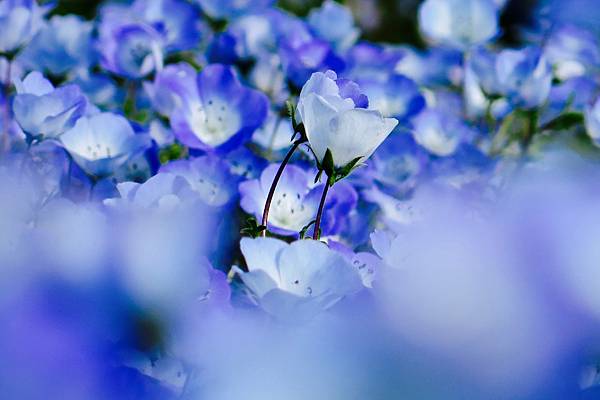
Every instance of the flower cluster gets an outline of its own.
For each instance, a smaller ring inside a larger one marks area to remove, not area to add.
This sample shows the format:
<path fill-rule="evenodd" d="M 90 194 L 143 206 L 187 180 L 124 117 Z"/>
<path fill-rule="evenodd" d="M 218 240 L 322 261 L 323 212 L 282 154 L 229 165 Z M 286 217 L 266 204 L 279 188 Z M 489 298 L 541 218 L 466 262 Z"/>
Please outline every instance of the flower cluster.
<path fill-rule="evenodd" d="M 600 36 L 577 8 L 599 9 L 591 0 L 578 0 L 558 14 L 559 0 L 548 0 L 531 10 L 537 22 L 518 28 L 518 46 L 513 46 L 500 22 L 517 0 L 428 0 L 410 5 L 418 23 L 420 47 L 368 41 L 362 14 L 372 8 L 375 1 L 323 2 L 300 17 L 293 13 L 303 2 L 263 0 L 151 0 L 101 1 L 93 20 L 53 10 L 54 3 L 31 0 L 0 0 L 0 327 L 0 391 L 6 399 L 342 399 L 357 398 L 480 399 L 599 398 L 600 389 L 600 269 L 598 265 L 600 122 Z"/>

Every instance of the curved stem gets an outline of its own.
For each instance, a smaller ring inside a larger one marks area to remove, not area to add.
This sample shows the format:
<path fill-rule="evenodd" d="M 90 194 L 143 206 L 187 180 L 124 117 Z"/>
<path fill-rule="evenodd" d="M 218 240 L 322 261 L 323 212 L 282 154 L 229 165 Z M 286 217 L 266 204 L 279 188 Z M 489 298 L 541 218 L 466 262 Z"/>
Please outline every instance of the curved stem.
<path fill-rule="evenodd" d="M 264 209 L 263 214 L 261 225 L 265 227 L 265 228 L 261 233 L 262 236 L 266 236 L 266 229 L 268 222 L 268 217 L 271 204 L 277 185 L 284 170 L 289 161 L 296 150 L 300 144 L 304 142 L 303 140 L 297 140 L 290 149 L 284 159 L 280 165 L 271 185 L 267 198 Z"/>
<path fill-rule="evenodd" d="M 323 190 L 316 218 L 314 227 L 313 240 L 319 240 L 320 236 L 320 227 L 326 199 L 330 185 L 330 177 L 328 179 Z"/>

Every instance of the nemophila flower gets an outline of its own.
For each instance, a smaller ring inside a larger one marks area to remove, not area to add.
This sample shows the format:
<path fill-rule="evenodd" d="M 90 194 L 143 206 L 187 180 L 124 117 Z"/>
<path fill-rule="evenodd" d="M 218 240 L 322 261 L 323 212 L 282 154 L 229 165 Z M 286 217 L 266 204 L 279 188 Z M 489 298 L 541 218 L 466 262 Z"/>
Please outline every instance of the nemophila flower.
<path fill-rule="evenodd" d="M 426 38 L 434 42 L 462 49 L 466 49 L 472 46 L 482 44 L 493 38 L 498 33 L 498 12 L 496 6 L 492 0 L 426 0 L 419 8 L 419 26 Z"/>
<path fill-rule="evenodd" d="M 358 80 L 360 87 L 368 97 L 369 101 L 369 108 L 380 111 L 383 116 L 388 117 L 393 117 L 402 122 L 406 122 L 411 118 L 419 113 L 425 106 L 425 100 L 414 81 L 402 75 L 397 74 L 393 74 L 384 82 L 380 82 L 365 80 Z"/>
<path fill-rule="evenodd" d="M 428 153 L 416 143 L 412 135 L 405 133 L 391 134 L 373 155 L 367 167 L 358 170 L 356 174 L 356 185 L 360 188 L 365 200 L 372 201 L 370 193 L 374 191 L 382 191 L 392 196 L 401 198 L 407 195 L 417 185 L 418 177 L 422 175 L 425 170 L 428 159 Z"/>
<path fill-rule="evenodd" d="M 574 77 L 582 76 L 589 72 L 592 72 L 600 68 L 600 44 L 596 37 L 589 32 L 573 26 L 565 26 L 553 32 L 548 39 L 544 47 L 544 53 L 550 63 L 554 68 L 554 73 L 558 78 L 563 80 Z"/>
<path fill-rule="evenodd" d="M 475 137 L 476 132 L 465 124 L 462 120 L 452 114 L 435 109 L 427 109 L 412 120 L 414 126 L 412 134 L 416 142 L 432 154 L 437 156 L 444 157 L 452 155 L 458 148 L 461 144 L 469 141 Z"/>
<path fill-rule="evenodd" d="M 237 55 L 242 59 L 255 58 L 268 54 L 273 54 L 277 52 L 277 44 L 280 34 L 278 27 L 277 20 L 286 18 L 293 22 L 293 18 L 276 9 L 271 9 L 264 12 L 253 14 L 242 15 L 230 23 L 228 27 L 227 33 L 233 37 L 235 41 L 235 50 Z"/>
<path fill-rule="evenodd" d="M 5 0 L 0 5 L 0 53 L 11 53 L 18 50 L 32 39 L 43 24 L 43 19 L 44 15 L 47 11 L 47 7 L 43 7 L 39 6 L 36 0 Z"/>
<path fill-rule="evenodd" d="M 190 160 L 180 160 L 171 162 L 161 167 L 160 172 L 164 172 L 184 177 L 189 183 L 191 188 L 198 193 L 200 198 L 207 204 L 211 206 L 218 207 L 226 205 L 232 202 L 237 197 L 237 182 L 238 178 L 230 173 L 229 165 L 222 159 L 214 155 L 209 155 L 194 158 Z"/>
<path fill-rule="evenodd" d="M 35 71 L 27 75 L 23 81 L 17 80 L 15 84 L 17 92 L 13 102 L 13 110 L 15 118 L 25 132 L 32 137 L 55 138 L 74 126 L 76 121 L 85 113 L 87 101 L 81 92 L 78 86 L 72 84 L 63 86 L 55 89 L 51 83 L 39 72 Z"/>
<path fill-rule="evenodd" d="M 271 152 L 277 154 L 289 149 L 291 143 L 291 139 L 294 133 L 293 128 L 288 119 L 277 112 L 271 110 L 265 123 L 258 129 L 254 133 L 252 137 L 252 142 L 258 146 L 268 154 Z"/>
<path fill-rule="evenodd" d="M 183 0 L 136 0 L 132 5 L 130 11 L 132 18 L 141 20 L 153 27 L 161 36 L 165 44 L 165 48 L 166 52 L 190 50 L 196 47 L 200 41 L 202 24 L 199 18 L 199 13 L 195 7 L 187 1 Z"/>
<path fill-rule="evenodd" d="M 372 288 L 378 272 L 383 266 L 382 260 L 374 254 L 366 252 L 355 252 L 347 246 L 341 243 L 329 240 L 328 243 L 329 248 L 338 252 L 347 259 L 350 263 L 358 272 L 365 287 Z"/>
<path fill-rule="evenodd" d="M 280 55 L 272 54 L 265 54 L 257 59 L 248 77 L 250 83 L 255 87 L 268 95 L 274 104 L 284 104 L 286 100 L 290 98 L 290 91 L 287 82 L 287 78 L 282 65 Z"/>
<path fill-rule="evenodd" d="M 175 109 L 183 106 L 186 99 L 198 98 L 198 92 L 197 85 L 193 84 L 197 74 L 195 69 L 190 64 L 183 63 L 172 64 L 157 72 L 153 82 L 144 82 L 143 86 L 150 99 L 155 110 L 165 116 L 169 116 Z"/>
<path fill-rule="evenodd" d="M 335 167 L 343 167 L 358 158 L 359 163 L 364 162 L 388 136 L 398 123 L 396 119 L 383 117 L 379 111 L 367 109 L 368 100 L 355 83 L 344 79 L 337 79 L 337 75 L 332 70 L 325 73 L 315 73 L 303 87 L 298 103 L 298 114 L 303 122 L 310 145 L 316 156 L 319 163 L 323 163 L 327 150 L 330 150 Z"/>
<path fill-rule="evenodd" d="M 346 65 L 344 76 L 356 81 L 365 80 L 371 80 L 379 82 L 384 82 L 396 67 L 397 63 L 407 55 L 406 49 L 397 47 L 387 46 L 369 42 L 360 42 L 350 48 L 345 55 Z"/>
<path fill-rule="evenodd" d="M 61 136 L 61 141 L 66 149 L 81 168 L 87 173 L 95 177 L 103 177 L 111 175 L 116 169 L 133 157 L 139 154 L 150 146 L 150 137 L 143 134 L 136 134 L 130 124 L 124 117 L 110 113 L 100 113 L 95 115 L 80 118 L 74 127 Z"/>
<path fill-rule="evenodd" d="M 460 83 L 462 78 L 463 64 L 464 57 L 461 52 L 456 50 L 442 47 L 429 48 L 425 51 L 419 51 L 408 48 L 404 48 L 404 55 L 396 64 L 394 70 L 395 72 L 406 76 L 413 80 L 421 86 L 446 86 L 452 84 L 456 85 Z"/>
<path fill-rule="evenodd" d="M 506 96 L 513 106 L 530 109 L 540 106 L 547 100 L 552 84 L 552 72 L 551 67 L 541 49 L 534 47 L 529 47 L 519 50 L 505 50 L 501 51 L 496 60 L 496 70 L 499 88 L 501 93 Z"/>
<path fill-rule="evenodd" d="M 354 23 L 354 19 L 350 9 L 332 0 L 327 0 L 318 8 L 312 9 L 308 16 L 308 23 L 318 36 L 333 44 L 337 50 L 343 51 L 349 48 L 356 41 L 360 34 L 359 30 Z"/>
<path fill-rule="evenodd" d="M 178 139 L 187 146 L 207 151 L 229 151 L 246 142 L 266 118 L 268 109 L 268 100 L 264 94 L 244 86 L 239 81 L 231 67 L 218 64 L 206 66 L 198 75 L 196 81 L 198 96 L 184 99 L 184 104 L 174 110 L 171 116 L 171 126 Z"/>
<path fill-rule="evenodd" d="M 288 236 L 295 236 L 314 219 L 318 209 L 320 196 L 323 189 L 322 185 L 317 186 L 313 184 L 314 174 L 294 165 L 289 165 L 283 174 L 276 188 L 271 205 L 268 224 L 268 230 L 278 234 Z M 345 215 L 352 211 L 356 205 L 358 197 L 351 185 L 340 183 L 333 188 L 326 204 L 327 210 L 325 223 L 322 227 L 323 235 L 330 235 L 339 232 Z M 272 164 L 262 172 L 259 179 L 250 180 L 240 183 L 239 189 L 241 197 L 240 205 L 245 211 L 258 219 L 262 217 L 264 207 L 271 184 L 278 168 L 277 164 Z"/>
<path fill-rule="evenodd" d="M 101 66 L 111 72 L 132 79 L 142 78 L 153 72 L 162 68 L 163 62 L 165 41 L 159 32 L 147 23 L 139 22 L 133 22 L 127 19 L 117 11 L 110 9 L 103 13 L 102 22 L 99 28 L 99 39 L 98 48 L 101 54 Z"/>
<path fill-rule="evenodd" d="M 250 272 L 243 272 L 237 268 L 235 269 L 248 289 L 254 301 L 265 311 L 277 319 L 293 322 L 300 322 L 312 319 L 321 312 L 329 308 L 346 296 L 358 292 L 363 286 L 358 271 L 340 254 L 328 248 L 325 244 L 310 240 L 301 240 L 288 244 L 283 241 L 271 238 L 259 238 L 255 239 L 243 238 L 240 246 Z"/>
<path fill-rule="evenodd" d="M 44 70 L 56 75 L 61 75 L 76 69 L 87 68 L 94 59 L 94 50 L 92 44 L 92 33 L 93 27 L 92 23 L 72 15 L 66 16 L 53 16 L 36 35 L 34 39 L 24 50 L 19 57 L 19 61 L 29 68 Z"/>
<path fill-rule="evenodd" d="M 209 17 L 217 19 L 230 19 L 247 14 L 257 13 L 266 9 L 275 1 L 273 0 L 195 0 Z"/>
<path fill-rule="evenodd" d="M 600 146 L 600 100 L 597 100 L 592 106 L 588 106 L 585 111 L 585 124 L 587 132 L 590 137 L 596 145 Z"/>
<path fill-rule="evenodd" d="M 242 146 L 231 152 L 227 155 L 227 159 L 226 161 L 229 167 L 229 171 L 234 175 L 246 179 L 252 179 L 258 177 L 262 171 L 268 165 L 268 161 L 254 153 L 253 151 L 246 147 Z"/>

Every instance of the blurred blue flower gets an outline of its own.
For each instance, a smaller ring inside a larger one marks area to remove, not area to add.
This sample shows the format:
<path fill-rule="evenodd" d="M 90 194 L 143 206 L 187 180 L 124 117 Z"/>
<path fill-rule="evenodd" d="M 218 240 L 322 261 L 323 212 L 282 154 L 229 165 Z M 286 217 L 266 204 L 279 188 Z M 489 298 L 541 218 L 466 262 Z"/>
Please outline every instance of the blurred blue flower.
<path fill-rule="evenodd" d="M 540 106 L 547 100 L 552 84 L 552 69 L 541 49 L 534 47 L 529 47 L 519 50 L 512 50 L 508 49 L 500 52 L 496 61 L 496 68 L 498 83 L 501 94 L 505 95 L 511 104 L 517 107 L 529 109 Z"/>
<path fill-rule="evenodd" d="M 183 99 L 184 103 L 175 109 L 171 116 L 171 125 L 176 136 L 181 142 L 190 147 L 210 151 L 229 151 L 246 142 L 252 134 L 265 120 L 269 106 L 267 97 L 261 92 L 245 87 L 240 83 L 231 67 L 218 64 L 206 66 L 198 75 L 196 81 L 199 96 Z"/>
<path fill-rule="evenodd" d="M 416 142 L 432 154 L 440 157 L 444 157 L 452 155 L 462 143 L 468 142 L 474 138 L 477 133 L 472 129 L 466 125 L 464 121 L 453 115 L 436 109 L 427 109 L 413 119 L 414 128 L 412 132 L 414 138 Z"/>
<path fill-rule="evenodd" d="M 51 83 L 39 72 L 35 71 L 27 75 L 23 81 L 15 81 L 17 92 L 13 102 L 13 110 L 17 121 L 25 132 L 32 137 L 56 138 L 74 126 L 76 121 L 85 113 L 87 101 L 76 84 L 66 85 L 55 89 Z"/>
<path fill-rule="evenodd" d="M 585 125 L 588 135 L 597 146 L 600 146 L 600 99 L 597 99 L 593 105 L 586 107 L 585 112 Z"/>
<path fill-rule="evenodd" d="M 346 296 L 356 293 L 363 287 L 358 271 L 340 254 L 328 248 L 325 244 L 311 240 L 302 240 L 289 244 L 283 241 L 271 238 L 260 238 L 256 239 L 242 238 L 241 247 L 249 272 L 243 272 L 236 267 L 236 270 L 248 289 L 254 301 L 265 311 L 280 320 L 298 323 L 311 319 L 321 312 L 329 308 Z"/>
<path fill-rule="evenodd" d="M 388 136 L 398 123 L 396 119 L 383 117 L 379 111 L 367 109 L 368 100 L 355 83 L 344 79 L 337 79 L 337 75 L 332 70 L 325 73 L 315 73 L 303 87 L 298 103 L 298 114 L 304 124 L 310 145 L 320 163 L 322 163 L 327 149 L 331 151 L 335 166 L 342 167 L 359 157 L 359 162 L 364 162 Z"/>
<path fill-rule="evenodd" d="M 319 37 L 328 41 L 339 51 L 344 51 L 351 47 L 358 38 L 360 34 L 359 29 L 355 27 L 353 16 L 351 10 L 337 2 L 331 0 L 327 0 L 318 8 L 312 9 L 308 16 L 308 23 L 313 30 Z"/>
<path fill-rule="evenodd" d="M 48 10 L 46 6 L 39 6 L 36 0 L 5 0 L 0 5 L 0 53 L 13 53 L 28 43 L 42 26 L 44 16 Z"/>
<path fill-rule="evenodd" d="M 133 157 L 141 153 L 150 146 L 151 139 L 147 135 L 135 133 L 130 124 L 124 117 L 110 113 L 101 113 L 87 117 L 83 117 L 78 120 L 74 127 L 61 136 L 61 141 L 66 149 L 81 168 L 87 173 L 95 177 L 105 177 L 111 175 L 119 167 Z"/>
<path fill-rule="evenodd" d="M 422 33 L 431 41 L 461 49 L 466 49 L 472 46 L 482 44 L 492 39 L 498 32 L 498 10 L 492 0 L 427 0 L 419 7 L 419 23 Z"/>
<path fill-rule="evenodd" d="M 269 7 L 275 0 L 198 0 L 195 1 L 200 4 L 203 11 L 212 18 L 219 19 L 231 19 L 242 15 L 255 13 L 263 10 Z"/>
<path fill-rule="evenodd" d="M 580 76 L 597 71 L 600 67 L 600 43 L 596 37 L 588 31 L 572 26 L 565 26 L 553 32 L 548 39 L 544 47 L 544 53 L 550 63 L 554 68 L 554 73 L 559 79 L 564 80 L 571 78 Z"/>
<path fill-rule="evenodd" d="M 419 113 L 425 106 L 425 100 L 415 82 L 405 76 L 397 74 L 392 74 L 384 82 L 380 82 L 365 80 L 356 80 L 369 99 L 369 108 L 380 111 L 384 117 L 393 117 L 404 123 Z"/>
<path fill-rule="evenodd" d="M 188 99 L 198 98 L 197 86 L 189 83 L 196 79 L 196 70 L 190 65 L 184 62 L 168 65 L 156 74 L 153 83 L 144 81 L 143 86 L 155 110 L 164 116 L 169 116 L 174 110 L 183 106 Z"/>
<path fill-rule="evenodd" d="M 37 34 L 32 42 L 26 47 L 19 57 L 19 61 L 31 69 L 42 69 L 54 75 L 61 75 L 73 70 L 88 68 L 94 59 L 95 54 L 92 45 L 92 34 L 93 24 L 73 15 L 53 16 Z"/>

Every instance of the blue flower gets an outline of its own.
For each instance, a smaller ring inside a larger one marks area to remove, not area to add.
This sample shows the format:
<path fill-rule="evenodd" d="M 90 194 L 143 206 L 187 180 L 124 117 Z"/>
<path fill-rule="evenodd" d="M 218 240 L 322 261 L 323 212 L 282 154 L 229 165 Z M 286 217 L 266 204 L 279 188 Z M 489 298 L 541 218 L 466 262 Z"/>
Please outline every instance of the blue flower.
<path fill-rule="evenodd" d="M 23 62 L 25 66 L 35 69 L 43 69 L 55 75 L 61 75 L 73 70 L 81 68 L 87 68 L 93 60 L 94 54 L 92 44 L 92 33 L 93 27 L 92 23 L 85 21 L 78 17 L 71 15 L 66 16 L 53 16 L 38 33 L 35 38 L 24 50 L 19 57 L 19 61 Z"/>
<path fill-rule="evenodd" d="M 197 85 L 189 85 L 196 77 L 196 72 L 194 68 L 186 63 L 178 63 L 169 65 L 157 73 L 153 83 L 144 82 L 144 88 L 150 99 L 155 110 L 165 116 L 169 116 L 175 109 L 184 106 L 186 99 L 192 99 L 198 97 Z"/>
<path fill-rule="evenodd" d="M 248 289 L 253 300 L 265 311 L 278 319 L 291 322 L 301 322 L 312 319 L 321 312 L 329 308 L 345 297 L 359 291 L 364 287 L 358 272 L 340 253 L 329 249 L 324 243 L 311 240 L 301 240 L 288 244 L 283 241 L 271 238 L 260 238 L 256 239 L 242 238 L 241 247 L 249 272 L 245 272 L 235 269 Z"/>
<path fill-rule="evenodd" d="M 355 27 L 352 13 L 350 9 L 332 0 L 326 0 L 320 8 L 311 10 L 308 17 L 308 22 L 310 26 L 320 38 L 324 39 L 331 43 L 337 50 L 343 51 L 351 47 L 360 35 L 360 31 Z"/>
<path fill-rule="evenodd" d="M 92 116 L 80 118 L 72 129 L 63 134 L 60 139 L 66 149 L 81 168 L 87 173 L 95 177 L 103 177 L 111 175 L 116 169 L 135 156 L 139 154 L 149 147 L 151 140 L 147 135 L 135 133 L 129 123 L 124 117 L 110 113 L 101 113 Z"/>
<path fill-rule="evenodd" d="M 274 0 L 196 0 L 200 5 L 202 9 L 209 17 L 217 19 L 230 19 L 247 14 L 259 12 L 267 8 L 274 3 Z"/>
<path fill-rule="evenodd" d="M 369 108 L 380 111 L 384 117 L 393 117 L 402 122 L 406 122 L 411 118 L 419 113 L 425 106 L 425 100 L 414 81 L 402 75 L 396 74 L 392 74 L 384 82 L 380 82 L 365 80 L 358 80 L 359 85 L 369 98 Z"/>
<path fill-rule="evenodd" d="M 198 75 L 196 81 L 199 96 L 184 99 L 184 104 L 176 109 L 171 116 L 171 125 L 176 136 L 181 142 L 190 147 L 210 151 L 229 151 L 246 142 L 252 134 L 264 121 L 267 115 L 268 107 L 268 100 L 264 94 L 244 86 L 240 83 L 231 67 L 217 64 L 206 66 Z"/>
<path fill-rule="evenodd" d="M 15 84 L 17 92 L 13 102 L 13 109 L 15 118 L 24 131 L 29 135 L 34 137 L 55 138 L 74 126 L 75 122 L 85 113 L 87 101 L 81 92 L 78 86 L 72 84 L 61 87 L 55 89 L 51 83 L 43 77 L 41 73 L 34 71 L 29 74 L 22 82 L 17 80 Z"/>
<path fill-rule="evenodd" d="M 322 163 L 327 150 L 330 150 L 336 167 L 343 167 L 355 159 L 360 158 L 359 162 L 364 162 L 388 136 L 398 123 L 396 119 L 383 117 L 379 111 L 367 109 L 368 103 L 367 97 L 359 91 L 358 86 L 353 82 L 337 78 L 336 74 L 332 70 L 325 73 L 315 73 L 302 89 L 298 103 L 298 113 L 304 124 L 310 145 L 320 163 Z"/>
<path fill-rule="evenodd" d="M 144 24 L 129 23 L 121 25 L 105 23 L 100 31 L 100 37 L 99 48 L 102 56 L 101 65 L 109 71 L 122 76 L 135 79 L 142 78 L 157 70 L 162 68 L 164 55 L 163 42 L 160 34 L 151 27 Z"/>
<path fill-rule="evenodd" d="M 498 32 L 498 14 L 496 6 L 492 0 L 426 0 L 419 8 L 419 24 L 422 32 L 429 40 L 460 49 L 465 49 L 471 46 L 483 44 L 493 38 Z"/>
<path fill-rule="evenodd" d="M 209 155 L 187 160 L 180 160 L 171 162 L 163 166 L 159 171 L 163 173 L 168 173 L 185 178 L 191 187 L 208 206 L 219 207 L 224 206 L 231 203 L 237 196 L 237 182 L 238 178 L 230 173 L 229 166 L 224 160 L 214 155 Z"/>
<path fill-rule="evenodd" d="M 0 53 L 11 53 L 16 51 L 30 41 L 41 27 L 43 23 L 43 18 L 48 8 L 37 5 L 37 0 L 5 0 L 0 5 Z"/>
<path fill-rule="evenodd" d="M 476 134 L 474 130 L 469 127 L 460 119 L 455 115 L 435 109 L 427 109 L 413 119 L 414 128 L 412 132 L 414 138 L 417 143 L 434 155 L 444 157 L 452 155 L 462 143 L 468 142 L 473 139 Z"/>
<path fill-rule="evenodd" d="M 590 72 L 597 70 L 600 66 L 600 44 L 596 37 L 589 32 L 573 26 L 565 26 L 552 33 L 547 42 L 544 48 L 544 53 L 549 61 L 554 67 L 554 73 L 558 78 L 563 80 L 584 75 Z"/>
<path fill-rule="evenodd" d="M 600 100 L 597 100 L 593 105 L 586 108 L 585 113 L 585 124 L 587 132 L 589 136 L 596 145 L 600 147 Z"/>
<path fill-rule="evenodd" d="M 275 233 L 286 236 L 295 236 L 315 218 L 319 204 L 321 193 L 323 189 L 322 185 L 316 186 L 312 183 L 314 175 L 313 171 L 308 172 L 301 168 L 294 165 L 289 165 L 280 179 L 274 194 L 269 215 L 269 230 Z M 343 219 L 355 208 L 358 197 L 351 185 L 342 182 L 333 187 L 326 204 L 326 212 L 322 227 L 323 235 L 331 235 L 339 232 L 343 225 Z M 278 164 L 271 164 L 262 173 L 259 179 L 254 179 L 240 183 L 239 188 L 241 197 L 240 204 L 243 210 L 260 220 L 271 184 L 278 168 Z"/>
<path fill-rule="evenodd" d="M 531 109 L 542 105 L 548 98 L 552 84 L 552 72 L 551 67 L 541 50 L 536 47 L 528 47 L 520 50 L 504 50 L 498 55 L 496 63 L 497 78 L 501 93 L 507 97 L 510 103 L 517 107 Z"/>
<path fill-rule="evenodd" d="M 201 34 L 201 23 L 199 23 L 199 13 L 194 6 L 184 0 L 136 0 L 131 7 L 131 14 L 132 18 L 138 19 L 152 26 L 163 38 L 167 52 L 176 51 L 183 51 L 192 49 L 198 46 Z"/>

